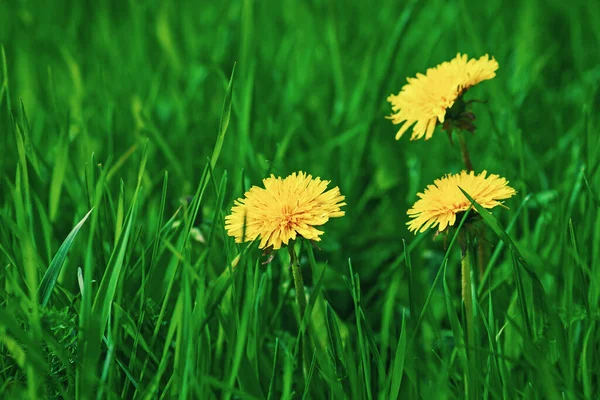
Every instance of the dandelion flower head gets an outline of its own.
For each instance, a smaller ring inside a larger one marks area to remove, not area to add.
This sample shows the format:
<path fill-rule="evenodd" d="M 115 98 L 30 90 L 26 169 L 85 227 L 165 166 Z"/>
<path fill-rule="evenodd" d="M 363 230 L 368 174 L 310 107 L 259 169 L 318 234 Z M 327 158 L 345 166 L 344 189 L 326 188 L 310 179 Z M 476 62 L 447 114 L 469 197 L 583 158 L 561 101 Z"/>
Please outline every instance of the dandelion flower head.
<path fill-rule="evenodd" d="M 263 180 L 264 187 L 253 186 L 243 197 L 235 201 L 230 215 L 225 218 L 225 227 L 229 236 L 234 236 L 237 243 L 244 241 L 252 241 L 260 237 L 259 249 L 271 247 L 276 250 L 294 240 L 299 236 L 316 241 L 320 241 L 320 235 L 324 233 L 315 227 L 326 223 L 331 218 L 344 216 L 345 212 L 339 208 L 346 205 L 338 187 L 326 191 L 329 182 L 302 172 L 294 173 L 283 179 L 273 175 Z"/>
<path fill-rule="evenodd" d="M 445 123 L 446 113 L 469 88 L 481 82 L 495 77 L 495 72 L 498 68 L 498 63 L 492 56 L 491 60 L 488 55 L 483 56 L 478 59 L 468 59 L 467 55 L 459 53 L 453 60 L 444 62 L 433 68 L 429 68 L 424 75 L 419 73 L 413 78 L 407 78 L 408 82 L 397 95 L 390 95 L 387 99 L 391 104 L 393 112 L 388 118 L 395 124 L 402 124 L 396 136 L 397 141 L 414 124 L 411 141 L 425 137 L 425 141 L 431 138 L 437 123 Z"/>
<path fill-rule="evenodd" d="M 508 185 L 508 181 L 498 175 L 492 174 L 486 177 L 488 171 L 484 171 L 478 175 L 473 172 L 462 171 L 458 174 L 449 174 L 440 179 L 435 180 L 433 185 L 429 185 L 422 193 L 418 193 L 419 200 L 406 212 L 412 220 L 407 223 L 409 231 L 423 232 L 430 228 L 438 227 L 439 232 L 456 223 L 457 214 L 467 211 L 472 204 L 458 187 L 461 188 L 483 207 L 490 209 L 502 204 L 501 200 L 507 199 L 516 194 L 515 190 Z"/>

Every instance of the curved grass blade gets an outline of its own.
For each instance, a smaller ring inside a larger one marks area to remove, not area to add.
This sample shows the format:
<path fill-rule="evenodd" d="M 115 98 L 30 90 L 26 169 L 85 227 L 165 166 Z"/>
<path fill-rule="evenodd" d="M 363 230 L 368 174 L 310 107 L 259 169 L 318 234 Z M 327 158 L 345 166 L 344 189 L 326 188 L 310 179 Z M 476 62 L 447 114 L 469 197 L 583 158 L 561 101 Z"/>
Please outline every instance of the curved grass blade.
<path fill-rule="evenodd" d="M 494 216 L 490 212 L 475 201 L 469 194 L 459 187 L 462 192 L 472 204 L 472 205 L 483 219 L 486 224 L 494 231 L 507 246 L 513 250 L 518 258 L 519 263 L 533 280 L 543 289 L 541 282 L 535 273 L 526 262 L 514 242 L 502 227 Z"/>
<path fill-rule="evenodd" d="M 585 174 L 583 174 L 583 179 L 586 186 L 596 206 L 600 208 L 600 199 L 597 194 L 593 191 L 589 183 Z"/>
<path fill-rule="evenodd" d="M 325 314 L 328 342 L 326 350 L 331 369 L 334 372 L 338 390 L 343 393 L 343 389 L 342 382 L 348 379 L 348 365 L 349 361 L 346 357 L 344 350 L 344 344 L 336 315 L 330 304 L 325 299 Z"/>
<path fill-rule="evenodd" d="M 492 270 L 491 268 L 496 262 L 499 257 L 501 252 L 505 245 L 505 242 L 501 241 L 496 247 L 491 257 L 490 258 L 484 273 L 479 282 L 478 296 L 481 296 L 486 286 L 486 283 Z M 529 193 L 524 199 L 516 210 L 512 218 L 504 231 L 511 232 L 521 212 L 525 206 L 533 196 Z"/>
<path fill-rule="evenodd" d="M 542 284 L 536 273 L 530 267 L 521 254 L 514 242 L 502 227 L 495 217 L 486 209 L 479 204 L 465 191 L 459 187 L 461 191 L 468 199 L 487 225 L 496 233 L 509 249 L 512 255 L 515 277 L 520 298 L 522 302 L 522 311 L 528 325 L 532 323 L 527 314 L 527 311 L 525 294 L 519 272 L 518 266 L 521 266 L 531 279 L 533 283 L 533 303 L 542 310 L 542 316 L 547 316 L 547 306 L 544 301 L 545 297 L 545 292 Z M 534 316 L 536 310 L 532 310 Z"/>
<path fill-rule="evenodd" d="M 40 303 L 44 308 L 47 305 L 59 275 L 66 259 L 69 250 L 81 228 L 86 221 L 93 210 L 93 207 L 73 229 L 62 244 L 55 255 L 42 279 L 42 280 L 38 289 L 39 293 Z"/>

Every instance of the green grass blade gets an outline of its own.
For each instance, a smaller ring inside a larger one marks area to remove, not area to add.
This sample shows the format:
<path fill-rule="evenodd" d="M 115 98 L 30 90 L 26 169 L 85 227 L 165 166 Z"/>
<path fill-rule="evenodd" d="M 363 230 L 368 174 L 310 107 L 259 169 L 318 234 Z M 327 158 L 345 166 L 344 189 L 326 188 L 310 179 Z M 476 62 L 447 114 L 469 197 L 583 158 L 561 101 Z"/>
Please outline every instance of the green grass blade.
<path fill-rule="evenodd" d="M 65 261 L 69 251 L 78 233 L 94 209 L 91 209 L 73 229 L 61 245 L 51 262 L 43 277 L 38 289 L 39 293 L 40 304 L 44 307 L 47 305 L 57 280 Z"/>
<path fill-rule="evenodd" d="M 471 387 L 470 380 L 472 377 L 469 371 L 469 365 L 467 355 L 464 331 L 460 323 L 456 309 L 454 305 L 454 297 L 448 286 L 446 278 L 447 262 L 444 266 L 443 284 L 446 306 L 455 344 L 455 349 L 461 362 L 465 379 L 464 385 L 464 389 L 467 393 Z"/>
<path fill-rule="evenodd" d="M 40 165 L 33 142 L 31 135 L 30 127 L 25 108 L 24 103 L 22 99 L 20 99 L 21 123 L 24 141 L 25 148 L 27 153 L 27 157 L 34 171 L 39 178 L 40 175 Z"/>
<path fill-rule="evenodd" d="M 26 332 L 16 318 L 13 313 L 9 313 L 6 309 L 0 307 L 0 340 L 10 352 L 20 368 L 26 369 L 30 367 L 41 376 L 48 373 L 48 366 L 44 356 L 43 351 L 39 343 L 32 339 L 30 333 Z"/>
<path fill-rule="evenodd" d="M 124 265 L 125 254 L 128 247 L 131 232 L 134 220 L 136 219 L 138 207 L 138 200 L 141 190 L 141 179 L 146 164 L 147 154 L 147 146 L 142 156 L 138 176 L 138 184 L 129 210 L 125 229 L 115 247 L 107 268 L 102 278 L 92 306 L 92 313 L 98 317 L 101 331 L 100 337 L 103 336 L 109 316 L 110 309 L 116 292 L 117 286 L 121 276 L 121 272 Z"/>
<path fill-rule="evenodd" d="M 326 323 L 328 335 L 328 345 L 326 350 L 332 369 L 335 373 L 336 382 L 337 382 L 340 389 L 342 389 L 342 382 L 347 379 L 348 375 L 347 368 L 348 361 L 347 361 L 344 349 L 344 343 L 340 331 L 338 320 L 331 306 L 328 302 L 325 302 L 325 309 Z"/>
<path fill-rule="evenodd" d="M 354 302 L 354 306 L 357 334 L 357 352 L 361 360 L 362 376 L 365 394 L 365 397 L 370 400 L 373 398 L 371 378 L 371 355 L 367 341 L 363 324 L 362 312 L 360 307 L 361 301 L 361 297 L 360 280 L 358 274 L 354 273 L 351 261 L 349 258 L 348 263 L 350 278 L 347 282 Z"/>
<path fill-rule="evenodd" d="M 522 305 L 523 316 L 528 316 L 528 310 L 526 305 L 527 297 L 525 297 L 525 292 L 519 270 L 520 267 L 526 272 L 533 282 L 533 291 L 532 300 L 537 307 L 531 311 L 535 314 L 536 310 L 541 312 L 539 316 L 543 320 L 547 313 L 547 306 L 544 300 L 546 297 L 544 288 L 536 273 L 531 269 L 514 242 L 491 213 L 479 204 L 466 192 L 461 188 L 459 188 L 462 192 L 472 204 L 487 225 L 496 233 L 509 249 L 511 252 L 513 264 L 513 270 Z M 525 318 L 528 329 L 528 333 L 535 334 L 533 327 L 533 323 L 529 318 Z"/>
<path fill-rule="evenodd" d="M 402 381 L 407 350 L 406 343 L 407 345 L 406 334 L 406 324 L 405 315 L 403 312 L 400 336 L 397 344 L 392 363 L 392 372 L 390 378 L 389 394 L 387 399 L 399 399 L 400 390 Z"/>
<path fill-rule="evenodd" d="M 67 166 L 69 162 L 69 129 L 70 125 L 69 114 L 67 114 L 67 119 L 60 135 L 60 138 L 56 149 L 57 155 L 52 172 L 52 177 L 50 183 L 50 193 L 48 203 L 48 207 L 50 210 L 50 221 L 55 222 L 58 212 L 58 208 L 65 180 L 65 176 L 67 171 Z"/>
<path fill-rule="evenodd" d="M 581 355 L 581 370 L 583 389 L 585 398 L 592 398 L 594 389 L 593 380 L 594 373 L 591 365 L 593 361 L 598 355 L 598 350 L 594 351 L 592 341 L 593 343 L 593 336 L 595 332 L 595 322 L 589 326 L 589 327 L 585 335 L 582 346 Z"/>
<path fill-rule="evenodd" d="M 316 355 L 316 348 L 313 352 L 313 354 L 309 369 L 307 375 L 302 398 L 303 400 L 310 399 L 310 393 L 311 383 L 315 370 L 317 358 Z"/>
<path fill-rule="evenodd" d="M 235 64 L 234 64 L 229 82 L 224 99 L 218 133 L 214 149 L 211 157 L 211 161 L 210 166 L 214 169 L 222 148 L 227 130 L 228 128 L 231 114 L 231 110 L 233 90 L 233 85 L 235 69 Z"/>
<path fill-rule="evenodd" d="M 279 340 L 280 339 L 276 338 L 275 343 L 275 347 L 273 357 L 273 366 L 271 374 L 271 377 L 267 394 L 267 400 L 269 400 L 273 399 L 275 394 L 274 386 L 276 382 L 276 376 L 278 360 L 279 350 Z"/>
<path fill-rule="evenodd" d="M 598 196 L 591 187 L 585 174 L 584 173 L 583 178 L 584 182 L 589 193 L 594 202 L 595 205 L 599 208 L 600 208 L 600 197 L 598 197 Z"/>
<path fill-rule="evenodd" d="M 3 45 L 0 46 L 1 51 L 2 71 L 2 85 L 0 88 L 0 106 L 6 96 L 6 102 L 5 100 L 6 106 L 7 114 L 9 114 L 11 105 L 10 95 L 8 83 L 9 82 L 8 77 L 8 72 L 6 54 L 5 49 Z"/>
<path fill-rule="evenodd" d="M 435 289 L 443 273 L 445 265 L 449 257 L 449 255 L 458 237 L 458 235 L 463 225 L 471 211 L 469 208 L 465 213 L 454 234 L 452 239 L 449 244 L 443 259 L 434 279 L 433 283 L 429 291 L 422 309 L 416 322 L 414 326 L 413 335 L 412 333 L 411 342 L 415 340 L 419 328 L 421 323 L 427 312 Z"/>

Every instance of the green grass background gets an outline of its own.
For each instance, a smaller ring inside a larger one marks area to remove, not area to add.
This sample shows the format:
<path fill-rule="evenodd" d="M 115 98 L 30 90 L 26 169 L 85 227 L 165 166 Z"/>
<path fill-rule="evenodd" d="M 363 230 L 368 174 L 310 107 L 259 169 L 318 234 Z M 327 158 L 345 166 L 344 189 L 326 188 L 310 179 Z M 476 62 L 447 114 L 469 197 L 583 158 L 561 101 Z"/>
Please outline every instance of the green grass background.
<path fill-rule="evenodd" d="M 89 2 L 1 0 L 0 9 L 0 398 L 394 399 L 399 398 L 448 399 L 594 399 L 600 397 L 600 199 L 599 83 L 600 3 L 592 1 L 349 1 L 105 1 Z M 488 101 L 473 105 L 479 130 L 468 142 L 474 166 L 506 177 L 519 194 L 494 212 L 499 225 L 487 235 L 493 251 L 482 278 L 474 274 L 476 344 L 465 347 L 465 326 L 460 297 L 460 258 L 457 244 L 448 249 L 430 233 L 414 236 L 405 229 L 406 212 L 422 189 L 436 178 L 462 169 L 459 152 L 438 129 L 430 141 L 393 140 L 398 127 L 383 118 L 391 112 L 385 97 L 400 90 L 406 79 L 459 53 L 475 57 L 488 53 L 500 62 L 497 77 L 470 90 L 466 98 Z M 309 314 L 302 324 L 294 301 L 287 252 L 280 252 L 268 266 L 255 246 L 235 245 L 222 226 L 233 200 L 270 173 L 284 176 L 300 169 L 329 180 L 347 196 L 346 217 L 329 221 L 318 250 L 303 244 L 301 262 L 309 299 Z M 69 235 L 93 207 L 85 222 Z"/>

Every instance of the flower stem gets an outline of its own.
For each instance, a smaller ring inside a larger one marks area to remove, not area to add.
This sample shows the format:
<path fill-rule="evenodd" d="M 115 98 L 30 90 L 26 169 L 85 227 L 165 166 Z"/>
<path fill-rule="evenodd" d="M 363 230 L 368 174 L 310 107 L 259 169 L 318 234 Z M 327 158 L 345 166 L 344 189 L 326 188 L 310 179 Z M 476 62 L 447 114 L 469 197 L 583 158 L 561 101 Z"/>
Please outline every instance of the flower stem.
<path fill-rule="evenodd" d="M 302 332 L 302 324 L 307 304 L 301 268 L 300 269 L 299 259 L 294 248 L 294 242 L 288 243 L 288 251 L 290 255 L 290 265 L 294 282 L 297 303 L 299 308 L 299 314 L 300 320 L 299 324 L 300 330 Z M 301 333 L 297 346 L 298 352 L 298 362 L 302 370 L 305 377 L 307 372 L 306 368 L 304 351 L 305 351 L 304 335 Z"/>
<path fill-rule="evenodd" d="M 290 256 L 290 265 L 292 272 L 295 288 L 296 295 L 296 299 L 299 309 L 300 316 L 300 320 L 302 321 L 306 308 L 306 299 L 304 287 L 303 279 L 298 257 L 296 254 L 293 243 L 288 244 L 288 249 Z"/>
<path fill-rule="evenodd" d="M 480 282 L 482 278 L 483 277 L 488 260 L 488 248 L 484 242 L 482 241 L 484 240 L 478 240 L 477 251 L 477 258 L 479 273 L 478 277 Z"/>
<path fill-rule="evenodd" d="M 462 132 L 459 132 L 458 134 L 461 152 L 462 158 L 465 165 L 466 170 L 469 171 L 473 171 L 473 168 L 471 160 L 469 154 L 467 146 L 466 141 Z"/>

